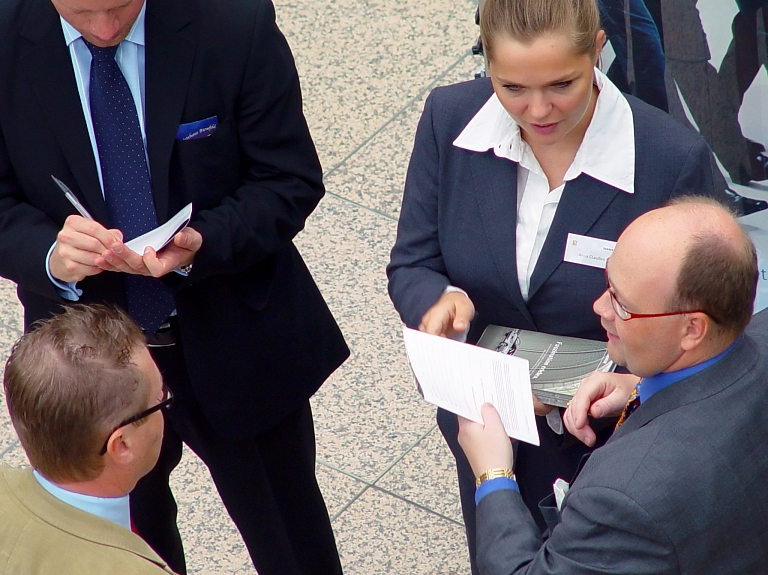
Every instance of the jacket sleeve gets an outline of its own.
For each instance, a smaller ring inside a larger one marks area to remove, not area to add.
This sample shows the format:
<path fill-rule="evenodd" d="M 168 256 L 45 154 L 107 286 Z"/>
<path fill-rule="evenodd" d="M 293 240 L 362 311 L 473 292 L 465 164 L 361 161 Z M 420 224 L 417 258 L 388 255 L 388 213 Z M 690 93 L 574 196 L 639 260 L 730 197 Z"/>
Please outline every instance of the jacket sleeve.
<path fill-rule="evenodd" d="M 607 573 L 631 573 L 635 575 L 662 575 L 679 573 L 673 544 L 641 506 L 621 492 L 603 487 L 581 488 L 567 496 L 560 524 L 553 530 L 550 538 L 543 543 L 536 526 L 519 493 L 512 491 L 498 491 L 490 494 L 481 500 L 477 510 L 477 559 L 482 575 L 551 575 L 567 573 L 571 575 L 603 575 Z"/>
<path fill-rule="evenodd" d="M 212 275 L 239 273 L 287 246 L 296 234 L 303 229 L 306 219 L 324 195 L 321 166 L 302 109 L 302 100 L 298 76 L 289 46 L 276 24 L 273 4 L 262 0 L 256 12 L 250 47 L 236 106 L 234 120 L 240 158 L 240 185 L 216 206 L 196 214 L 190 225 L 203 235 L 203 246 L 196 256 L 190 278 L 193 282 Z"/>
<path fill-rule="evenodd" d="M 711 197 L 725 203 L 730 202 L 725 193 L 727 186 L 710 149 L 702 137 L 697 137 L 694 143 L 689 150 L 673 188 L 670 198 L 688 195 L 706 196 Z"/>
<path fill-rule="evenodd" d="M 436 96 L 434 91 L 428 98 L 416 132 L 414 147 L 408 168 L 396 240 L 387 269 L 389 294 L 404 323 L 413 328 L 418 326 L 424 314 L 437 300 L 449 283 L 441 251 L 440 232 L 438 209 L 441 184 L 440 177 L 441 152 L 435 133 Z"/>
<path fill-rule="evenodd" d="M 3 137 L 0 133 L 0 276 L 11 280 L 23 287 L 48 298 L 63 303 L 64 301 L 47 275 L 46 260 L 49 251 L 57 237 L 59 226 L 43 211 L 30 204 L 27 200 L 17 181 L 9 154 Z"/>

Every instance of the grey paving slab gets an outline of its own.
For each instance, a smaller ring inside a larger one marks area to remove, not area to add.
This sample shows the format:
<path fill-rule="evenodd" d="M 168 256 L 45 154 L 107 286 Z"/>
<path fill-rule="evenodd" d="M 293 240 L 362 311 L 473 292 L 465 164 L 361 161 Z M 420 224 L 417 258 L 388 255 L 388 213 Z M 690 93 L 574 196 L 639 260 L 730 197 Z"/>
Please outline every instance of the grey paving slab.
<path fill-rule="evenodd" d="M 342 564 L 347 575 L 369 575 L 386 574 L 390 575 L 453 574 L 469 575 L 470 571 L 464 538 L 463 527 L 374 488 L 367 491 L 348 508 L 336 521 L 334 526 Z"/>
<path fill-rule="evenodd" d="M 376 486 L 409 500 L 457 522 L 463 523 L 456 474 L 455 461 L 438 428 L 435 428 L 415 446 L 377 482 Z"/>
<path fill-rule="evenodd" d="M 12 426 L 5 399 L 5 394 L 0 390 L 0 454 L 12 443 L 18 438 Z M 10 349 L 21 333 L 15 329 L 6 326 L 0 323 L 0 374 L 10 353 Z M 6 302 L 0 299 L 0 310 L 4 306 Z M 7 295 L 0 290 L 0 298 Z"/>
<path fill-rule="evenodd" d="M 384 123 L 426 84 L 436 77 L 469 48 L 477 34 L 472 18 L 476 5 L 470 0 L 447 0 L 435 1 L 413 0 L 279 0 L 275 2 L 278 22 L 292 48 L 301 78 L 306 116 L 325 169 L 331 168 Z"/>
<path fill-rule="evenodd" d="M 16 295 L 16 285 L 12 282 L 6 279 L 0 278 L 0 325 L 13 330 L 20 335 L 23 330 L 23 309 Z"/>
<path fill-rule="evenodd" d="M 326 187 L 329 192 L 358 203 L 396 219 L 399 215 L 407 167 L 410 157 L 417 125 L 430 89 L 437 85 L 446 85 L 472 79 L 480 63 L 479 59 L 470 55 L 465 55 L 434 84 L 429 86 L 416 100 L 411 103 L 357 152 L 341 164 L 335 167 L 326 179 Z"/>
<path fill-rule="evenodd" d="M 0 393 L 0 454 L 18 439 L 11 422 L 5 400 L 4 394 Z"/>
<path fill-rule="evenodd" d="M 433 424 L 432 408 L 423 402 L 414 390 L 400 339 L 401 324 L 387 295 L 384 269 L 394 236 L 395 222 L 336 198 L 326 197 L 311 218 L 297 243 L 342 329 L 352 352 L 352 357 L 329 379 L 312 400 L 317 432 L 318 457 L 335 467 L 371 482 L 423 436 Z"/>
<path fill-rule="evenodd" d="M 29 466 L 29 462 L 21 446 L 18 442 L 14 442 L 0 458 L 0 463 L 16 468 L 27 467 Z M 4 452 L 0 449 L 0 453 Z"/>
<path fill-rule="evenodd" d="M 340 513 L 360 495 L 368 486 L 368 484 L 321 463 L 316 466 L 316 475 L 318 483 L 324 498 L 329 515 L 332 518 Z"/>

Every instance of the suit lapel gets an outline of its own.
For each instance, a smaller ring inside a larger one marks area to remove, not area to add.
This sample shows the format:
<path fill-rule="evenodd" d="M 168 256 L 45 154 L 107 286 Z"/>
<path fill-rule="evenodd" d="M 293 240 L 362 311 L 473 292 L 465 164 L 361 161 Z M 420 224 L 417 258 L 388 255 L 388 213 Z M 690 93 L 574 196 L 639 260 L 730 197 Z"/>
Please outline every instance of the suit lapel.
<path fill-rule="evenodd" d="M 70 168 L 75 181 L 68 181 L 68 174 L 53 174 L 68 184 L 97 220 L 105 224 L 109 221 L 98 178 L 95 162 L 74 74 L 72 62 L 62 31 L 58 14 L 49 0 L 34 0 L 28 13 L 21 35 L 32 42 L 34 46 L 21 57 L 21 68 L 37 97 L 38 102 Z M 55 190 L 55 184 L 51 181 L 51 185 Z"/>
<path fill-rule="evenodd" d="M 608 206 L 620 190 L 583 174 L 576 179 L 566 183 L 555 216 L 532 275 L 529 287 L 529 301 L 562 262 L 568 233 L 585 235 Z"/>
<path fill-rule="evenodd" d="M 536 329 L 534 320 L 528 309 L 520 291 L 517 273 L 516 256 L 517 186 L 517 164 L 508 160 L 497 158 L 492 151 L 482 153 L 471 153 L 470 160 L 474 191 L 487 241 L 497 270 L 507 292 L 522 315 L 530 322 L 532 327 Z"/>
<path fill-rule="evenodd" d="M 179 32 L 192 21 L 186 4 L 177 0 L 147 0 L 145 27 L 146 49 L 146 119 L 147 143 L 153 190 L 158 220 L 161 224 L 168 220 L 169 184 L 169 167 L 176 134 L 182 116 L 195 54 L 195 45 L 183 37 Z"/>

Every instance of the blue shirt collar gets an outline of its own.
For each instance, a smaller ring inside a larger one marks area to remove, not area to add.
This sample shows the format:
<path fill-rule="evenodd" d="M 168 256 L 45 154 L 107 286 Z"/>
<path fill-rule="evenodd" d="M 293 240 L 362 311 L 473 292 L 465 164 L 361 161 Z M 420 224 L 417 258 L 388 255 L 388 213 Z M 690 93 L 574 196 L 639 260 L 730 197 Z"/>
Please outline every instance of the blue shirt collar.
<path fill-rule="evenodd" d="M 118 524 L 130 530 L 130 515 L 129 496 L 110 498 L 104 498 L 75 493 L 64 489 L 46 479 L 37 470 L 33 470 L 33 475 L 40 485 L 49 493 L 61 501 L 78 509 Z"/>
<path fill-rule="evenodd" d="M 715 364 L 733 350 L 742 337 L 740 337 L 725 350 L 716 356 L 705 361 L 676 371 L 662 373 L 642 379 L 638 387 L 638 393 L 640 398 L 641 404 L 648 400 L 652 395 L 672 384 L 687 378 Z"/>
<path fill-rule="evenodd" d="M 128 41 L 141 46 L 145 46 L 145 20 L 146 0 L 145 0 L 139 14 L 124 41 Z M 78 31 L 61 16 L 60 17 L 67 47 L 83 35 Z"/>

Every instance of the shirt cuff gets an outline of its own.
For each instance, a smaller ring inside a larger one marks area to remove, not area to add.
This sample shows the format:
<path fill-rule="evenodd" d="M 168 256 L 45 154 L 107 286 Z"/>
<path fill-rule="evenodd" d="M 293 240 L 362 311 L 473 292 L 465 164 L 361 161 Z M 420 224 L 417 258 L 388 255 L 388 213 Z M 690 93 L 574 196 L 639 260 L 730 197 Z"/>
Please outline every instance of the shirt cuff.
<path fill-rule="evenodd" d="M 487 495 L 493 492 L 503 490 L 511 490 L 519 493 L 519 488 L 517 483 L 515 480 L 505 477 L 501 477 L 485 481 L 476 489 L 475 496 L 476 505 Z"/>
<path fill-rule="evenodd" d="M 450 339 L 464 343 L 466 342 L 469 329 L 471 324 L 468 324 L 467 329 L 462 333 L 458 333 L 453 336 Z M 444 289 L 443 294 L 457 292 L 462 294 L 469 298 L 468 294 L 460 288 L 450 285 Z"/>
<path fill-rule="evenodd" d="M 50 258 L 56 243 L 55 241 L 48 252 L 45 265 L 47 274 L 51 282 L 53 283 L 61 297 L 69 301 L 78 301 L 82 294 L 82 290 L 76 287 L 77 282 L 61 282 L 53 277 L 50 270 Z"/>
<path fill-rule="evenodd" d="M 564 430 L 563 423 L 561 413 L 559 408 L 556 408 L 548 413 L 546 416 L 546 420 L 549 427 L 553 432 L 559 435 L 564 435 Z"/>

